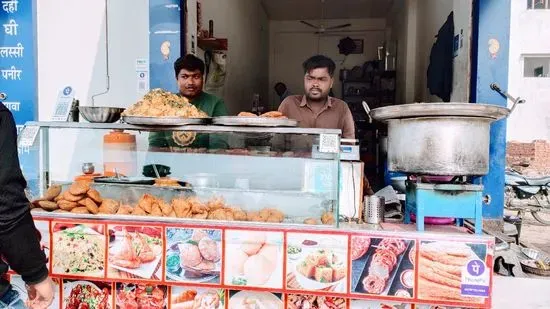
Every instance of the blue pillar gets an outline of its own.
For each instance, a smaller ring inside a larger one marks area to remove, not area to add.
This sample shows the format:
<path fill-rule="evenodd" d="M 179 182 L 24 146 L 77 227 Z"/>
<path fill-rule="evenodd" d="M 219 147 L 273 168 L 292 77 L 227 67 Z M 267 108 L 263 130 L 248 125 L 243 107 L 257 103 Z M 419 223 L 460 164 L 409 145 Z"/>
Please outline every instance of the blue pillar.
<path fill-rule="evenodd" d="M 149 52 L 150 72 L 150 89 L 161 88 L 175 93 L 179 92 L 177 85 L 173 67 L 175 60 L 181 56 L 184 43 L 185 33 L 183 25 L 184 17 L 184 1 L 180 0 L 155 0 L 149 2 L 149 36 L 150 48 Z"/>
<path fill-rule="evenodd" d="M 511 0 L 474 0 L 472 49 L 471 102 L 508 106 L 506 99 L 490 89 L 490 83 L 496 83 L 505 91 L 508 87 L 508 70 Z M 490 135 L 490 164 L 489 173 L 483 178 L 484 194 L 490 195 L 491 203 L 483 207 L 483 215 L 485 219 L 501 219 L 503 215 L 504 203 L 504 178 L 506 147 L 506 118 L 492 124 Z"/>

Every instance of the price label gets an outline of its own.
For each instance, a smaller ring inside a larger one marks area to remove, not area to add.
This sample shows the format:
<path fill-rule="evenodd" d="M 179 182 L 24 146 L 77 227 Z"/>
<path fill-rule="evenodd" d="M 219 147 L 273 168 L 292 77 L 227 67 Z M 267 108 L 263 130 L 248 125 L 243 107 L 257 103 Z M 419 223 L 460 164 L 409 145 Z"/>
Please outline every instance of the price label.
<path fill-rule="evenodd" d="M 53 121 L 67 121 L 69 116 L 74 98 L 74 91 L 71 86 L 67 86 L 59 92 L 54 110 L 54 113 L 51 119 Z"/>
<path fill-rule="evenodd" d="M 18 147 L 30 147 L 33 145 L 37 135 L 40 129 L 40 127 L 36 126 L 25 126 L 19 135 L 18 143 Z"/>
<path fill-rule="evenodd" d="M 320 135 L 319 148 L 319 152 L 324 153 L 338 153 L 339 151 L 339 142 L 338 135 L 334 134 L 322 134 Z"/>

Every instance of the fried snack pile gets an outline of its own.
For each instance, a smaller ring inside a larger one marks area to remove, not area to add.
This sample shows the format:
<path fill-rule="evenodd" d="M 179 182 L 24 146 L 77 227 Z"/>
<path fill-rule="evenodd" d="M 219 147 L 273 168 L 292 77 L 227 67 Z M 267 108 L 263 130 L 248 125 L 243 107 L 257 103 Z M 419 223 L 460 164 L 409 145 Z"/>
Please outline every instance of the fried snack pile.
<path fill-rule="evenodd" d="M 271 111 L 258 116 L 256 114 L 248 112 L 241 112 L 237 115 L 240 117 L 254 117 L 267 118 L 271 118 L 286 119 L 288 118 L 281 113 L 282 112 L 276 111 Z"/>
<path fill-rule="evenodd" d="M 32 213 L 40 211 L 87 214 L 108 214 L 165 217 L 210 220 L 279 223 L 284 222 L 285 214 L 276 208 L 264 208 L 258 211 L 246 211 L 239 207 L 227 205 L 223 198 L 215 197 L 205 202 L 196 197 L 179 197 L 167 202 L 150 194 L 143 194 L 135 206 L 122 203 L 116 200 L 102 198 L 99 192 L 95 189 L 90 187 L 90 183 L 83 181 L 76 181 L 63 193 L 60 185 L 53 185 L 49 188 L 43 197 L 31 203 Z M 161 178 L 154 186 L 180 186 L 175 179 Z M 330 212 L 324 212 L 321 218 L 321 223 L 330 225 L 334 224 L 334 215 Z M 309 218 L 303 223 L 308 224 L 320 224 L 318 219 Z"/>
<path fill-rule="evenodd" d="M 191 104 L 189 102 L 186 98 L 158 88 L 150 91 L 144 95 L 142 99 L 125 110 L 121 115 L 126 116 L 161 117 L 171 116 L 173 117 L 196 118 L 208 118 L 207 114 Z"/>
<path fill-rule="evenodd" d="M 196 197 L 184 197 L 174 198 L 170 203 L 149 194 L 144 194 L 140 199 L 136 207 L 121 207 L 118 214 L 128 214 L 144 216 L 151 216 L 170 217 L 209 220 L 240 221 L 272 222 L 277 223 L 284 221 L 284 214 L 276 209 L 265 208 L 258 212 L 247 212 L 238 207 L 232 207 L 227 205 L 222 198 L 216 197 L 204 203 Z"/>
<path fill-rule="evenodd" d="M 90 183 L 83 181 L 77 181 L 72 184 L 69 189 L 63 192 L 60 185 L 52 185 L 47 191 L 43 197 L 32 202 L 32 206 L 37 208 L 32 211 L 36 211 L 69 212 L 83 214 L 115 214 L 119 210 L 120 202 L 110 199 L 103 199 L 98 191 L 90 187 Z"/>

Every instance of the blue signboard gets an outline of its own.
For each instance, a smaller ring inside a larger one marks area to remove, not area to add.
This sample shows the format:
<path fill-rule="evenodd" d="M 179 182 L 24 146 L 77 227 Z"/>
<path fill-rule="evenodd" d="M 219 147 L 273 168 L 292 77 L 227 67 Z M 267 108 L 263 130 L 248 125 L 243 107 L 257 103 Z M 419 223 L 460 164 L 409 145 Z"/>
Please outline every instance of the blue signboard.
<path fill-rule="evenodd" d="M 150 89 L 162 88 L 172 92 L 178 92 L 173 65 L 175 60 L 180 57 L 181 53 L 182 32 L 181 17 L 184 12 L 184 9 L 181 4 L 184 1 L 176 0 L 158 0 L 149 2 L 149 31 L 150 47 L 149 51 L 150 73 Z"/>
<path fill-rule="evenodd" d="M 36 31 L 36 0 L 1 0 L 0 5 L 0 34 L 0 92 L 7 93 L 7 98 L 2 102 L 13 113 L 19 132 L 26 121 L 37 120 L 37 81 L 36 58 L 36 41 L 34 40 Z M 31 147 L 19 148 L 21 166 L 32 193 L 36 193 L 38 189 L 39 170 L 38 165 L 38 149 Z"/>

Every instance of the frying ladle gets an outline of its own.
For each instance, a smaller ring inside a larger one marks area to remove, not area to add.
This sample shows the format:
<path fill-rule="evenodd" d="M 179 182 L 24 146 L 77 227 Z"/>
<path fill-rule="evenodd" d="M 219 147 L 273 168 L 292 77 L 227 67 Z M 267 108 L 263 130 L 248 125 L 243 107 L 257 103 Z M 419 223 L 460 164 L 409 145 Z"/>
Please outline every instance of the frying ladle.
<path fill-rule="evenodd" d="M 372 123 L 372 119 L 370 115 L 370 112 L 371 110 L 367 103 L 364 101 L 362 101 L 362 105 L 369 119 L 369 123 Z"/>
<path fill-rule="evenodd" d="M 161 178 L 157 168 L 156 165 L 157 164 L 152 164 L 154 172 L 157 178 L 157 179 Z"/>

